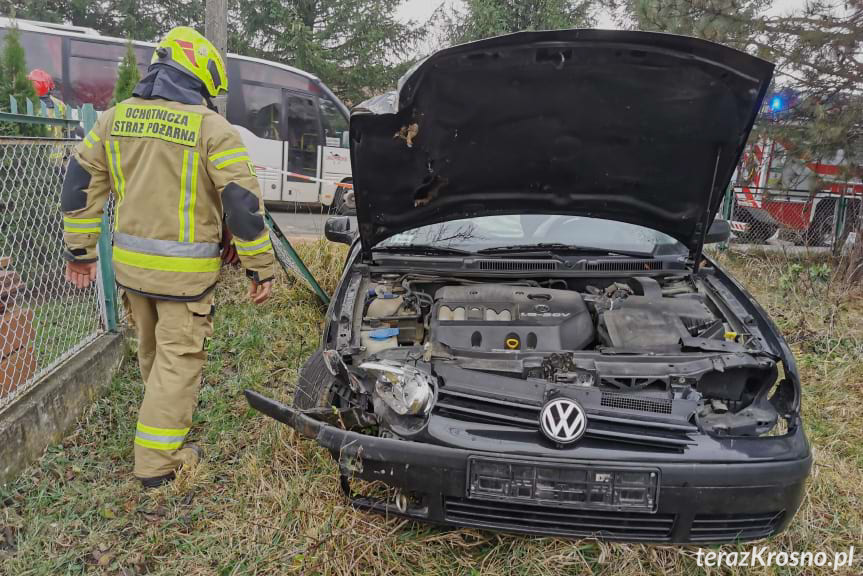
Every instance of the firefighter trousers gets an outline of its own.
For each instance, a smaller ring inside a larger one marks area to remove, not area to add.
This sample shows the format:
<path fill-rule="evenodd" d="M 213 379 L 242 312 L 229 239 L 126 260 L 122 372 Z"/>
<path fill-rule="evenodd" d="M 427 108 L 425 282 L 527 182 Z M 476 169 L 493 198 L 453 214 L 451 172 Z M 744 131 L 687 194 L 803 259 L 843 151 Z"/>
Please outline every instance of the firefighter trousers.
<path fill-rule="evenodd" d="M 134 443 L 134 475 L 141 479 L 159 478 L 172 474 L 187 460 L 190 451 L 181 449 L 191 426 L 206 357 L 205 340 L 212 335 L 213 292 L 196 302 L 181 302 L 157 299 L 130 292 L 123 295 L 137 333 L 139 365 L 145 388 L 143 400 L 139 412 Z"/>

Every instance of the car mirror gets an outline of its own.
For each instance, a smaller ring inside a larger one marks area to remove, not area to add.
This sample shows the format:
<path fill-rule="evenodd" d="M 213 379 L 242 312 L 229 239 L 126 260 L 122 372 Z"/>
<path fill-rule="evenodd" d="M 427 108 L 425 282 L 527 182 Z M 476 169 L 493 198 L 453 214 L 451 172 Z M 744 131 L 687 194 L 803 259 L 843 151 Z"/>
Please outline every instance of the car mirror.
<path fill-rule="evenodd" d="M 342 132 L 341 137 L 341 147 L 344 148 L 349 148 L 349 133 L 347 130 Z"/>
<path fill-rule="evenodd" d="M 326 221 L 324 231 L 325 236 L 328 241 L 350 245 L 354 240 L 356 233 L 351 230 L 351 219 L 347 216 L 333 216 Z"/>
<path fill-rule="evenodd" d="M 724 242 L 728 241 L 731 236 L 731 228 L 729 223 L 727 220 L 715 219 L 711 225 L 705 237 L 704 244 L 710 244 Z"/>

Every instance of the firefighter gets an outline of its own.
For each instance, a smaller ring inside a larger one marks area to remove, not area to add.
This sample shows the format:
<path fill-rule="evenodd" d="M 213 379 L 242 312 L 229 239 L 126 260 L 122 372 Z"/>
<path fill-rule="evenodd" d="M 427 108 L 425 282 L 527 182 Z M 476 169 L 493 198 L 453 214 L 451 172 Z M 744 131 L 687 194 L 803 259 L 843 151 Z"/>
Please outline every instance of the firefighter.
<path fill-rule="evenodd" d="M 52 94 L 55 86 L 52 76 L 42 69 L 34 69 L 27 75 L 41 102 L 44 103 L 50 117 L 55 117 L 66 118 L 66 106 L 64 102 Z M 52 125 L 50 128 L 50 135 L 55 138 L 65 138 L 65 128 L 61 125 Z"/>
<path fill-rule="evenodd" d="M 170 31 L 156 47 L 148 72 L 133 91 L 133 97 L 104 112 L 71 157 L 61 196 L 63 216 L 67 280 L 79 287 L 86 287 L 96 278 L 97 244 L 103 211 L 110 189 L 114 196 L 113 266 L 137 332 L 139 364 L 145 387 L 134 440 L 134 475 L 148 488 L 170 482 L 181 465 L 195 463 L 201 456 L 197 447 L 184 445 L 192 420 L 205 362 L 205 340 L 212 333 L 213 291 L 220 269 L 220 237 L 232 232 L 234 246 L 250 280 L 249 298 L 258 305 L 269 298 L 274 271 L 274 253 L 263 218 L 261 195 L 253 166 L 238 132 L 213 108 L 210 98 L 228 91 L 224 62 L 215 47 L 194 29 L 180 26 Z"/>

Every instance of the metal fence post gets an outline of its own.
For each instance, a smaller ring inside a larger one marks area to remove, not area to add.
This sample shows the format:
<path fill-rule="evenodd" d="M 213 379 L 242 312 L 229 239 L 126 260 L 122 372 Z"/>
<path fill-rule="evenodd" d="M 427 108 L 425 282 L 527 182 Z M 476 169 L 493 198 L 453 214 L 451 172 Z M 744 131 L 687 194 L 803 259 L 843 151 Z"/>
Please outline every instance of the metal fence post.
<path fill-rule="evenodd" d="M 722 218 L 730 223 L 733 216 L 734 192 L 733 181 L 726 190 L 723 198 L 722 207 Z M 728 242 L 723 242 L 719 244 L 719 250 L 725 250 L 728 246 Z"/>
<path fill-rule="evenodd" d="M 106 210 L 102 216 L 101 229 L 98 246 L 99 254 L 100 276 L 102 284 L 102 292 L 104 303 L 104 324 L 107 331 L 116 333 L 118 322 L 118 313 L 116 297 L 115 280 L 112 264 L 112 243 L 111 216 Z M 81 108 L 79 114 L 85 133 L 89 133 L 98 118 L 92 104 L 84 104 Z"/>
<path fill-rule="evenodd" d="M 733 187 L 734 189 L 733 183 L 727 189 L 723 199 L 723 207 L 722 209 L 723 219 L 730 221 L 733 215 L 733 206 L 734 196 Z"/>
<path fill-rule="evenodd" d="M 839 200 L 836 215 L 834 239 L 834 245 L 837 240 L 841 238 L 846 224 L 847 206 L 847 199 L 843 192 L 843 196 Z"/>

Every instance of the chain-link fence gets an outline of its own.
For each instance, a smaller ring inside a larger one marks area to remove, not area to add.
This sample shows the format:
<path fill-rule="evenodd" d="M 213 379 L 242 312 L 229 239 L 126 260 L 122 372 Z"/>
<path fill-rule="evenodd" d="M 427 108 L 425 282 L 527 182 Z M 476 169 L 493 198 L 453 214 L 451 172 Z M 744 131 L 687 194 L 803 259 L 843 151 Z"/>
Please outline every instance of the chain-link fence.
<path fill-rule="evenodd" d="M 829 250 L 838 242 L 855 241 L 854 234 L 861 211 L 861 198 L 853 195 L 784 193 L 775 191 L 755 191 L 746 187 L 736 187 L 725 209 L 725 216 L 731 223 L 734 243 L 748 245 L 771 245 Z"/>
<path fill-rule="evenodd" d="M 100 281 L 83 291 L 64 281 L 62 251 L 62 218 L 59 205 L 60 191 L 68 156 L 75 142 L 66 140 L 36 140 L 0 138 L 0 268 L 0 411 L 26 391 L 37 381 L 102 333 L 105 313 Z"/>

